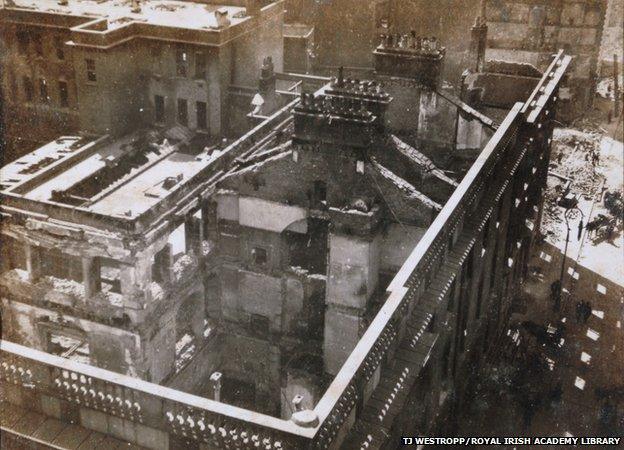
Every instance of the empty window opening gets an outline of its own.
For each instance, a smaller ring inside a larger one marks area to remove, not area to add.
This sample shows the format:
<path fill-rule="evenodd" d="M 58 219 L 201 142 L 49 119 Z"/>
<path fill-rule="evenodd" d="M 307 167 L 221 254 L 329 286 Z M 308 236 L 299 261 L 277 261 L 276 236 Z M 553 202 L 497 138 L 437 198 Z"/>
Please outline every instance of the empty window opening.
<path fill-rule="evenodd" d="M 262 315 L 256 314 L 251 314 L 250 319 L 250 329 L 252 333 L 256 336 L 263 338 L 267 338 L 269 335 L 270 325 L 270 321 L 268 317 Z"/>
<path fill-rule="evenodd" d="M 170 277 L 171 263 L 171 245 L 167 244 L 160 251 L 155 254 L 153 258 L 152 273 L 152 280 L 157 283 L 163 283 L 169 281 Z"/>
<path fill-rule="evenodd" d="M 97 81 L 96 68 L 95 60 L 93 59 L 85 59 L 86 69 L 86 73 L 87 81 L 91 82 L 95 82 Z"/>
<path fill-rule="evenodd" d="M 252 261 L 254 265 L 261 266 L 263 266 L 267 264 L 268 260 L 268 253 L 267 249 L 260 247 L 254 247 L 251 252 Z"/>
<path fill-rule="evenodd" d="M 204 79 L 206 76 L 206 54 L 203 52 L 197 52 L 195 55 L 195 78 L 200 79 Z"/>
<path fill-rule="evenodd" d="M 173 261 L 177 260 L 181 256 L 186 252 L 186 233 L 184 223 L 183 223 L 175 229 L 169 236 L 168 242 L 171 246 L 171 253 Z"/>
<path fill-rule="evenodd" d="M 165 121 L 165 100 L 163 96 L 159 95 L 155 95 L 154 97 L 155 111 L 155 121 L 158 123 L 164 123 Z"/>
<path fill-rule="evenodd" d="M 90 358 L 89 345 L 85 337 L 77 333 L 66 332 L 63 330 L 51 330 L 47 332 L 47 351 L 52 354 L 73 360 L 81 363 L 88 364 L 90 363 Z"/>
<path fill-rule="evenodd" d="M 108 258 L 100 258 L 100 273 L 101 291 L 106 292 L 121 293 L 121 284 L 120 280 L 121 266 L 119 262 Z"/>
<path fill-rule="evenodd" d="M 24 55 L 26 55 L 28 51 L 29 41 L 30 43 L 30 37 L 28 33 L 24 31 L 18 31 L 16 34 L 17 41 L 18 45 L 18 50 L 19 54 Z"/>
<path fill-rule="evenodd" d="M 188 107 L 187 100 L 185 99 L 178 99 L 177 102 L 177 114 L 178 122 L 182 125 L 187 126 L 188 124 Z"/>
<path fill-rule="evenodd" d="M 193 323 L 197 321 L 196 313 L 198 305 L 204 302 L 196 292 L 185 298 L 178 309 L 175 320 L 176 332 L 175 359 L 176 372 L 182 369 L 193 357 L 196 354 L 198 347 L 197 337 L 193 330 Z"/>
<path fill-rule="evenodd" d="M 24 96 L 26 101 L 31 102 L 32 102 L 34 94 L 34 89 L 32 79 L 26 76 L 23 77 L 23 82 Z"/>
<path fill-rule="evenodd" d="M 41 275 L 63 280 L 71 280 L 77 283 L 81 283 L 83 279 L 82 272 L 82 263 L 80 258 L 71 255 L 65 254 L 56 249 L 49 249 L 41 248 L 39 253 L 41 268 Z M 67 288 L 72 288 L 68 283 Z"/>
<path fill-rule="evenodd" d="M 43 56 L 43 45 L 42 40 L 40 35 L 36 34 L 36 35 L 32 36 L 32 39 L 35 52 L 37 56 Z"/>
<path fill-rule="evenodd" d="M 197 129 L 207 129 L 207 106 L 206 102 L 196 101 L 196 113 Z"/>
<path fill-rule="evenodd" d="M 39 87 L 40 101 L 44 103 L 48 103 L 49 99 L 48 88 L 47 82 L 45 79 L 41 78 L 39 81 Z"/>
<path fill-rule="evenodd" d="M 60 106 L 63 107 L 67 107 L 69 106 L 68 95 L 68 89 L 67 82 L 65 81 L 59 81 L 58 85 L 59 87 L 59 98 Z"/>
<path fill-rule="evenodd" d="M 327 266 L 328 222 L 320 219 L 310 218 L 306 221 L 307 229 L 305 233 L 296 231 L 295 227 L 298 223 L 292 225 L 282 232 L 283 238 L 288 250 L 288 264 L 292 267 L 300 267 L 314 274 L 326 274 Z"/>
<path fill-rule="evenodd" d="M 315 182 L 314 180 L 314 200 L 318 202 L 325 202 L 327 198 L 327 189 L 326 184 L 324 181 L 320 180 L 316 180 Z"/>
<path fill-rule="evenodd" d="M 435 328 L 436 324 L 436 316 L 437 315 L 433 314 L 427 326 L 426 331 L 430 333 L 434 333 Z"/>
<path fill-rule="evenodd" d="M 65 58 L 64 47 L 64 42 L 62 38 L 57 36 L 55 39 L 55 50 L 57 59 L 62 60 L 66 59 Z"/>
<path fill-rule="evenodd" d="M 489 225 L 490 221 L 488 220 L 485 225 L 482 234 L 482 247 L 483 249 L 487 249 L 489 240 L 489 232 L 488 234 L 489 229 Z"/>
<path fill-rule="evenodd" d="M 176 342 L 175 351 L 175 368 L 176 372 L 178 372 L 185 367 L 188 362 L 192 359 L 197 350 L 196 340 L 192 334 L 187 332 L 178 337 Z"/>
<path fill-rule="evenodd" d="M 449 312 L 453 312 L 455 305 L 455 292 L 456 280 L 458 279 L 454 278 L 452 282 L 448 292 L 449 292 L 449 297 L 447 307 L 447 311 Z"/>
<path fill-rule="evenodd" d="M 0 240 L 0 253 L 2 256 L 0 260 L 1 273 L 15 269 L 26 270 L 26 259 L 25 255 L 24 244 L 4 234 Z"/>
<path fill-rule="evenodd" d="M 176 75 L 182 77 L 186 77 L 187 73 L 188 55 L 186 51 L 179 49 L 176 53 Z"/>

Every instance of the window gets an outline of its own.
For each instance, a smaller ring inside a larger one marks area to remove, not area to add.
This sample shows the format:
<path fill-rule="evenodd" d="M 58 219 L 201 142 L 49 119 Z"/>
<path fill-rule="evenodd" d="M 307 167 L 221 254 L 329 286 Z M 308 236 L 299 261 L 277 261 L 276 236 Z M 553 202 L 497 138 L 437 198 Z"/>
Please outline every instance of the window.
<path fill-rule="evenodd" d="M 315 200 L 319 202 L 323 202 L 326 201 L 327 191 L 325 182 L 320 180 L 316 180 L 314 183 L 314 194 Z"/>
<path fill-rule="evenodd" d="M 436 325 L 436 315 L 434 314 L 431 318 L 431 319 L 428 325 L 427 326 L 426 331 L 430 333 L 434 333 Z"/>
<path fill-rule="evenodd" d="M 255 265 L 262 266 L 266 264 L 268 260 L 268 254 L 266 249 L 261 247 L 254 247 L 251 252 L 252 260 Z"/>
<path fill-rule="evenodd" d="M 448 312 L 452 312 L 454 311 L 455 303 L 455 290 L 456 282 L 457 278 L 455 278 L 452 283 L 449 289 L 449 298 L 448 302 L 447 309 Z"/>
<path fill-rule="evenodd" d="M 101 290 L 104 292 L 111 292 L 121 294 L 121 273 L 123 269 L 119 262 L 108 258 L 99 258 L 100 268 L 100 274 Z"/>
<path fill-rule="evenodd" d="M 177 50 L 176 55 L 176 72 L 177 76 L 183 77 L 187 77 L 187 71 L 188 55 L 186 51 L 182 50 Z"/>
<path fill-rule="evenodd" d="M 489 238 L 489 226 L 490 222 L 489 218 L 487 222 L 486 220 L 486 223 L 482 232 L 482 248 L 487 250 Z"/>
<path fill-rule="evenodd" d="M 96 69 L 95 60 L 93 59 L 85 59 L 87 80 L 90 82 L 96 82 L 97 80 Z"/>
<path fill-rule="evenodd" d="M 155 109 L 155 121 L 158 123 L 164 123 L 165 121 L 165 110 L 164 97 L 159 95 L 155 95 L 154 97 Z"/>
<path fill-rule="evenodd" d="M 58 36 L 55 39 L 55 48 L 57 59 L 62 60 L 66 59 L 65 58 L 64 49 L 64 43 L 62 38 Z"/>
<path fill-rule="evenodd" d="M 206 57 L 205 53 L 201 52 L 197 52 L 195 55 L 195 78 L 202 79 L 206 78 Z"/>
<path fill-rule="evenodd" d="M 188 113 L 187 100 L 185 99 L 178 99 L 177 104 L 177 112 L 178 122 L 182 125 L 187 126 L 188 124 Z"/>
<path fill-rule="evenodd" d="M 35 51 L 38 57 L 39 56 L 43 56 L 43 45 L 41 37 L 41 35 L 37 34 L 32 37 L 32 39 L 34 46 Z"/>
<path fill-rule="evenodd" d="M 24 75 L 23 80 L 23 84 L 24 94 L 26 101 L 31 102 L 33 99 L 33 93 L 34 91 L 32 79 Z"/>
<path fill-rule="evenodd" d="M 39 87 L 40 101 L 46 104 L 49 100 L 48 89 L 47 82 L 45 79 L 41 78 L 39 81 Z"/>
<path fill-rule="evenodd" d="M 65 108 L 69 106 L 68 95 L 68 89 L 67 82 L 62 80 L 58 82 L 59 90 L 60 106 Z"/>
<path fill-rule="evenodd" d="M 269 318 L 265 316 L 257 314 L 251 314 L 250 319 L 250 329 L 252 333 L 256 336 L 261 337 L 268 337 L 269 333 L 270 323 Z"/>
<path fill-rule="evenodd" d="M 205 102 L 198 101 L 196 104 L 196 109 L 197 129 L 207 129 L 207 106 Z"/>
<path fill-rule="evenodd" d="M 19 54 L 23 55 L 27 54 L 28 50 L 29 41 L 30 41 L 29 35 L 27 32 L 22 31 L 18 32 L 17 32 L 16 36 L 18 45 L 18 50 Z"/>
<path fill-rule="evenodd" d="M 50 329 L 47 333 L 47 352 L 56 355 L 86 364 L 90 364 L 90 357 L 89 344 L 85 337 L 79 333 L 72 330 Z"/>

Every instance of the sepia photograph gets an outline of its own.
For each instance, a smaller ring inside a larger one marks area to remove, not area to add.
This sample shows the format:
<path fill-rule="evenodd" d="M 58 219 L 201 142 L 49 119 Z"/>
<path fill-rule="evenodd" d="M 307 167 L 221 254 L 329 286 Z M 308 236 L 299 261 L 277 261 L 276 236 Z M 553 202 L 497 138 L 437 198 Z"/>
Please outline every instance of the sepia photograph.
<path fill-rule="evenodd" d="M 0 449 L 117 450 L 319 450 L 624 448 L 624 0 L 0 0 Z"/>

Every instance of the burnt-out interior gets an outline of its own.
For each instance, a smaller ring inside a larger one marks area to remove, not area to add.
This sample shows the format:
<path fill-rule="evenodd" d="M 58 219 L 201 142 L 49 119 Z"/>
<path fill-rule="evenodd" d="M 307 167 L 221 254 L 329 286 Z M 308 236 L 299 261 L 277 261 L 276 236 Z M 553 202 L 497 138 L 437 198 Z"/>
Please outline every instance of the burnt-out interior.
<path fill-rule="evenodd" d="M 64 253 L 57 249 L 51 248 L 53 249 L 40 249 L 41 265 L 41 275 L 45 276 L 49 276 L 60 279 L 68 280 L 72 280 L 79 283 L 82 282 L 82 267 L 80 258 Z"/>
<path fill-rule="evenodd" d="M 24 248 L 24 244 L 9 236 L 3 235 L 0 241 L 0 253 L 2 256 L 0 259 L 0 266 L 3 273 L 9 270 L 17 269 L 26 270 L 26 257 Z"/>
<path fill-rule="evenodd" d="M 287 230 L 283 232 L 288 252 L 288 264 L 292 267 L 299 267 L 313 274 L 325 274 L 327 267 L 327 246 L 329 222 L 321 219 L 309 218 L 307 225 L 308 228 L 307 233 L 303 234 Z"/>
<path fill-rule="evenodd" d="M 162 151 L 157 144 L 151 145 L 141 140 L 130 143 L 125 153 L 117 159 L 110 162 L 107 161 L 106 166 L 65 190 L 57 190 L 53 191 L 51 200 L 75 206 L 80 206 L 88 202 L 95 196 L 103 191 L 132 172 L 149 162 L 148 152 L 158 156 Z"/>

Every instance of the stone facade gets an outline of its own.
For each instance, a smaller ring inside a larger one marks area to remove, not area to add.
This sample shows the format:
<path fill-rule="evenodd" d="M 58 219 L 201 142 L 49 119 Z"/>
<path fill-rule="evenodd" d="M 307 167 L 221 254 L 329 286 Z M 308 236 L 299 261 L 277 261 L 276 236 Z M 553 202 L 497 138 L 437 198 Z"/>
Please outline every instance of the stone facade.
<path fill-rule="evenodd" d="M 240 110 L 231 111 L 230 88 L 243 86 L 256 90 L 258 75 L 264 59 L 271 56 L 276 71 L 282 71 L 282 46 L 283 3 L 254 1 L 225 7 L 210 1 L 205 5 L 173 1 L 161 7 L 147 4 L 132 12 L 129 7 L 88 1 L 75 6 L 50 4 L 44 1 L 35 9 L 18 1 L 0 8 L 1 40 L 4 66 L 2 81 L 5 115 L 13 117 L 6 131 L 7 162 L 60 135 L 81 132 L 118 135 L 136 129 L 137 125 L 157 124 L 167 127 L 177 124 L 215 136 L 237 135 L 249 127 L 238 128 L 229 118 L 242 114 Z M 178 21 L 176 15 L 185 14 L 194 20 Z M 217 24 L 216 16 L 222 9 L 226 18 Z M 252 110 L 248 102 L 244 107 Z"/>

